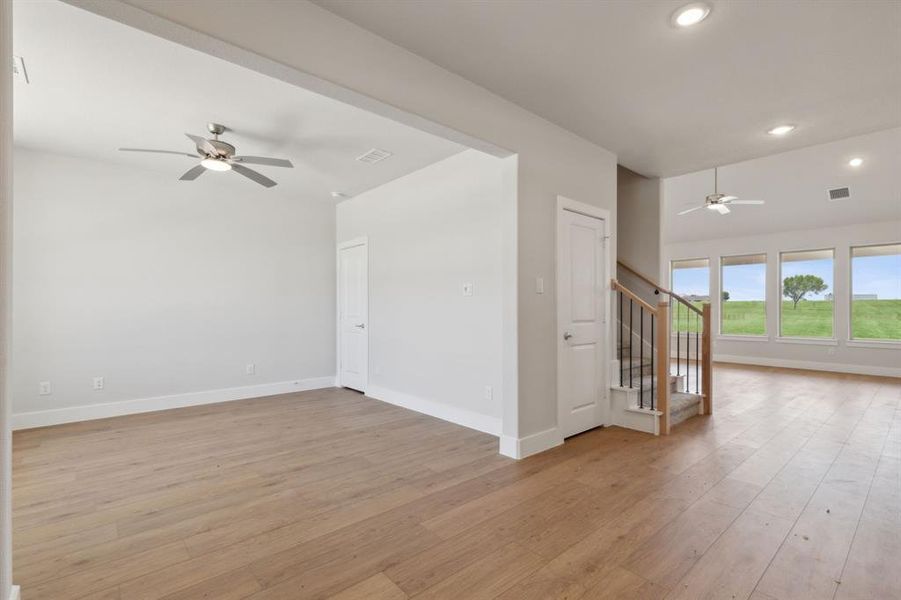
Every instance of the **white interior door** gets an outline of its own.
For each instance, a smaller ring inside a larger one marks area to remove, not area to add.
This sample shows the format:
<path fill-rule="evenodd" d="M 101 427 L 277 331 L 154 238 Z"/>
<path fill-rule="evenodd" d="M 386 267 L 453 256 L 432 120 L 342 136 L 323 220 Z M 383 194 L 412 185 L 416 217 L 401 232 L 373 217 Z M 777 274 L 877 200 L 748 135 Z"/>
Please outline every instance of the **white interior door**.
<path fill-rule="evenodd" d="M 558 419 L 562 434 L 566 437 L 604 424 L 607 417 L 606 386 L 606 271 L 605 221 L 568 210 L 558 212 L 558 380 Z"/>
<path fill-rule="evenodd" d="M 365 239 L 341 244 L 338 249 L 338 384 L 365 393 L 368 381 L 368 249 Z"/>

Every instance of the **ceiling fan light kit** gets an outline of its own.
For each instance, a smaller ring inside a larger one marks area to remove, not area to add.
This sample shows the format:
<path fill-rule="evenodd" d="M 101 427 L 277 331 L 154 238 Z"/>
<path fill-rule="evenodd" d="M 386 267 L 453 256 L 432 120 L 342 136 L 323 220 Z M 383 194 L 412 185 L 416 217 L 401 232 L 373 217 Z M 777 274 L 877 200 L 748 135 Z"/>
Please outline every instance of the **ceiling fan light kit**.
<path fill-rule="evenodd" d="M 137 148 L 120 148 L 119 151 L 172 154 L 186 156 L 190 158 L 201 158 L 200 164 L 188 170 L 179 179 L 183 181 L 192 181 L 208 170 L 218 172 L 233 171 L 267 188 L 273 187 L 278 184 L 273 180 L 258 172 L 245 166 L 246 164 L 261 165 L 288 168 L 294 168 L 290 160 L 255 156 L 236 156 L 236 147 L 218 139 L 228 129 L 224 126 L 216 123 L 209 123 L 207 127 L 209 132 L 213 135 L 213 140 L 186 133 L 185 135 L 196 145 L 196 155 L 179 151 L 161 150 Z"/>

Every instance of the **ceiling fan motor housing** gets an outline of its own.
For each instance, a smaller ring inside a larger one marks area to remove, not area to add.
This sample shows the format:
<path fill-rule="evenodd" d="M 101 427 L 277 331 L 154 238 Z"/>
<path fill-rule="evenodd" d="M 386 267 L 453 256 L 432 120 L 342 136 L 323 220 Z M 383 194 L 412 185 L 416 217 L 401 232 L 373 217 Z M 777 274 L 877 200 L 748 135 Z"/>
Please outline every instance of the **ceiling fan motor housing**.
<path fill-rule="evenodd" d="M 717 193 L 711 194 L 706 196 L 706 200 L 707 204 L 719 204 L 722 199 L 726 197 L 726 194 Z"/>
<path fill-rule="evenodd" d="M 220 157 L 230 158 L 235 155 L 236 150 L 234 146 L 225 142 L 218 140 L 207 140 L 209 144 L 213 146 L 217 151 Z M 197 151 L 200 156 L 206 157 L 208 154 L 198 147 Z"/>

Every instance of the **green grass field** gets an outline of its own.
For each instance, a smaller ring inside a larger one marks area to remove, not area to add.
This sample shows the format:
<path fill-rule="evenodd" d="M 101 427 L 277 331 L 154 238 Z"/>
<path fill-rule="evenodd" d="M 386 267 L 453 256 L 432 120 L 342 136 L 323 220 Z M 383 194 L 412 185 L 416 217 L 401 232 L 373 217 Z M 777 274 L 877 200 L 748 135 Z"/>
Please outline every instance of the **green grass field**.
<path fill-rule="evenodd" d="M 901 300 L 857 300 L 852 302 L 852 338 L 859 339 L 901 340 Z M 829 301 L 802 301 L 794 309 L 791 301 L 784 301 L 782 307 L 782 329 L 780 335 L 788 337 L 833 337 L 833 303 Z M 766 331 L 764 301 L 735 301 L 722 302 L 722 333 L 729 335 L 764 335 Z M 674 331 L 699 331 L 700 325 L 695 322 L 694 314 L 681 306 L 678 313 L 674 313 Z"/>

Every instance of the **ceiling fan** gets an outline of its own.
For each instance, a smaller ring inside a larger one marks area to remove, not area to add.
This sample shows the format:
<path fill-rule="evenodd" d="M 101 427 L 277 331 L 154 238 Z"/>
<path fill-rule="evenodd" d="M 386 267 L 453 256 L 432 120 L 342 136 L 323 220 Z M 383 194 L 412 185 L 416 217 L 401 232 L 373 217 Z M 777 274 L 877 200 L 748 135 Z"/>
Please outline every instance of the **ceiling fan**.
<path fill-rule="evenodd" d="M 722 215 L 730 213 L 729 205 L 761 205 L 766 203 L 762 200 L 740 200 L 737 196 L 718 193 L 718 169 L 715 167 L 714 172 L 715 183 L 714 188 L 714 193 L 706 196 L 704 204 L 676 213 L 680 216 L 705 208 L 715 211 Z"/>
<path fill-rule="evenodd" d="M 275 186 L 276 182 L 260 173 L 245 166 L 245 164 L 262 165 L 289 168 L 294 168 L 290 160 L 255 156 L 235 156 L 235 146 L 219 140 L 219 136 L 227 130 L 226 126 L 210 122 L 207 127 L 214 139 L 208 139 L 190 134 L 184 134 L 196 145 L 196 155 L 179 151 L 133 148 L 119 148 L 120 151 L 158 153 L 181 155 L 195 159 L 200 158 L 200 164 L 193 167 L 183 174 L 179 179 L 185 181 L 192 181 L 208 170 L 223 172 L 231 170 L 252 180 L 268 188 Z"/>

